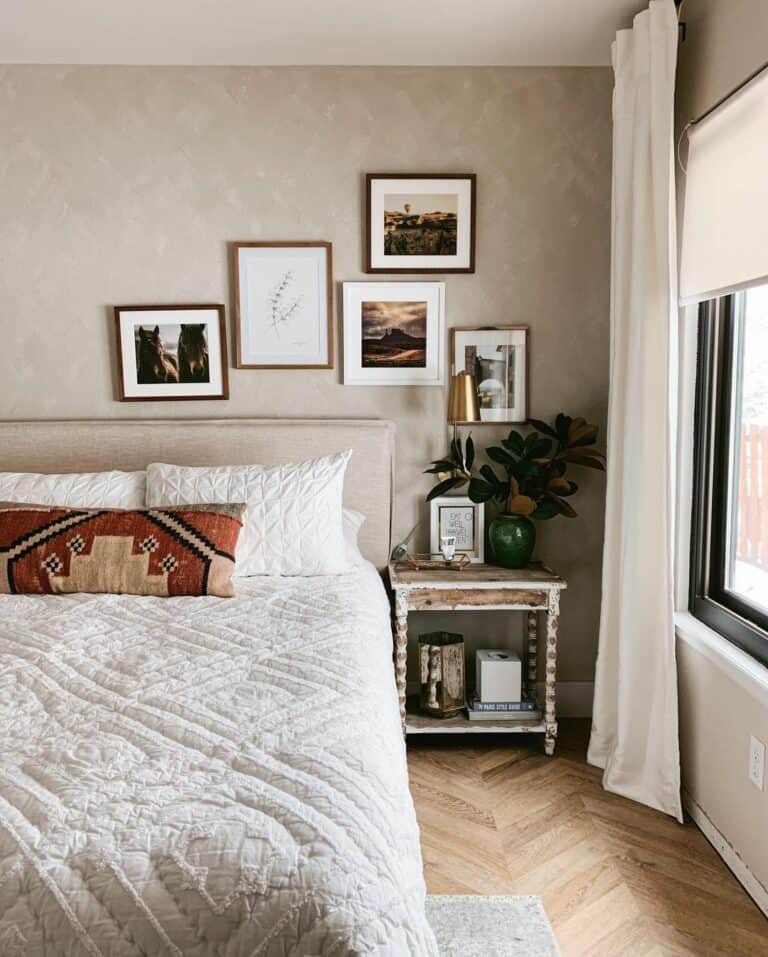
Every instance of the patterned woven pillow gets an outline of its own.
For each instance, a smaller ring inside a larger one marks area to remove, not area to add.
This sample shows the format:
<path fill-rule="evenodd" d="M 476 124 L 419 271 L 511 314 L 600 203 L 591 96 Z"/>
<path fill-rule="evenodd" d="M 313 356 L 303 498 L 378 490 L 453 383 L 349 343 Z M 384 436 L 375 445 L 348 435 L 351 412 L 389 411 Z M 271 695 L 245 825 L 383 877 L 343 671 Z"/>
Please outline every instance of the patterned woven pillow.
<path fill-rule="evenodd" d="M 214 505 L 135 510 L 77 509 L 0 503 L 0 594 L 101 593 L 161 596 L 192 595 L 233 596 L 234 590 L 231 579 L 235 568 L 235 550 L 245 510 L 245 505 Z"/>

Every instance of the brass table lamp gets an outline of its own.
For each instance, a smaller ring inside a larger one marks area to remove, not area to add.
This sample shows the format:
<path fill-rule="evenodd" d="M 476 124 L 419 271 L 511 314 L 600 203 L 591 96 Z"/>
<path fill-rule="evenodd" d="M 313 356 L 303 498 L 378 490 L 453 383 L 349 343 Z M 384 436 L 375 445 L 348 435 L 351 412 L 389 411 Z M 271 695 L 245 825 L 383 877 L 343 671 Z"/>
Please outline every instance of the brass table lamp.
<path fill-rule="evenodd" d="M 471 423 L 481 421 L 477 392 L 477 385 L 475 376 L 469 373 L 463 372 L 451 376 L 447 413 L 447 421 L 453 425 L 453 436 L 456 440 L 456 428 L 458 424 Z"/>

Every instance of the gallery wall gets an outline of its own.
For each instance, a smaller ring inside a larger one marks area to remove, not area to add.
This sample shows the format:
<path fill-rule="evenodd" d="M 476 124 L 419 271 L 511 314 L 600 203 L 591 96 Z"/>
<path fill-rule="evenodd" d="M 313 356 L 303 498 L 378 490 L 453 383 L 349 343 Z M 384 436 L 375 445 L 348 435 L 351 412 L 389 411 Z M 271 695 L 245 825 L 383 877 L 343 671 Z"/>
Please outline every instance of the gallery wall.
<path fill-rule="evenodd" d="M 476 274 L 445 277 L 448 327 L 527 323 L 530 327 L 530 413 L 546 419 L 562 410 L 605 426 L 609 345 L 610 71 L 606 68 L 168 68 L 0 67 L 0 418 L 212 416 L 350 416 L 391 418 L 398 425 L 396 538 L 428 513 L 422 499 L 430 484 L 422 469 L 446 448 L 445 392 L 437 388 L 346 387 L 341 384 L 340 281 L 366 279 L 363 269 L 363 177 L 366 172 L 475 172 L 478 184 Z M 230 371 L 230 401 L 118 404 L 111 308 L 114 304 L 222 302 L 226 305 L 231 357 L 232 304 L 230 240 L 331 240 L 335 285 L 336 368 L 331 371 Z M 580 517 L 541 524 L 538 554 L 569 578 L 569 590 L 563 602 L 561 678 L 574 682 L 592 681 L 598 628 L 604 477 L 589 472 L 574 503 Z M 500 438 L 500 429 L 483 425 L 473 432 L 481 444 Z"/>

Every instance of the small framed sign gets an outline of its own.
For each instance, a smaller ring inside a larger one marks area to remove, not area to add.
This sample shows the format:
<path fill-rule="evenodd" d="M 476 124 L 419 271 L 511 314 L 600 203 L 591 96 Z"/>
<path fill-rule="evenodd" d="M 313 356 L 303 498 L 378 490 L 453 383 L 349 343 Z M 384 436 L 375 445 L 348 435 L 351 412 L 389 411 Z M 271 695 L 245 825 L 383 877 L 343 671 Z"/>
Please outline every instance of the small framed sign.
<path fill-rule="evenodd" d="M 430 526 L 430 552 L 435 553 L 440 552 L 441 538 L 447 536 L 455 537 L 455 550 L 458 555 L 465 554 L 474 563 L 484 563 L 484 504 L 472 502 L 467 496 L 437 496 L 431 501 Z"/>

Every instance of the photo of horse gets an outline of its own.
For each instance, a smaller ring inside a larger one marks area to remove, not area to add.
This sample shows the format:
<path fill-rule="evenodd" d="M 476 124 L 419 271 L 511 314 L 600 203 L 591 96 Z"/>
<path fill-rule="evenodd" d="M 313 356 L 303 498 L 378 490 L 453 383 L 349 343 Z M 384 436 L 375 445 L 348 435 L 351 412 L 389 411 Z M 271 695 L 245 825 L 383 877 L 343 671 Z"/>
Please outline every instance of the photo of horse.
<path fill-rule="evenodd" d="M 149 328 L 140 324 L 134 325 L 134 334 L 136 353 L 137 384 L 210 382 L 207 330 L 207 323 L 159 324 Z"/>
<path fill-rule="evenodd" d="M 119 397 L 121 401 L 228 398 L 228 384 L 224 306 L 215 305 L 165 306 L 119 306 L 114 308 L 117 336 Z"/>

